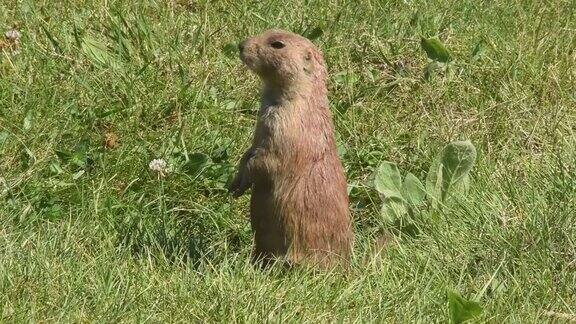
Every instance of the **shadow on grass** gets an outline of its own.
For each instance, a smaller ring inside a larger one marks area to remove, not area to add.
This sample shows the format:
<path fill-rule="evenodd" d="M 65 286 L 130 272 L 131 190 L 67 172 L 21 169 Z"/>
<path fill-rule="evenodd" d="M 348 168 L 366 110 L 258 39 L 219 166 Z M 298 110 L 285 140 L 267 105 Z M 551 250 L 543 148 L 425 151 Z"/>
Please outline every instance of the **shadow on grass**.
<path fill-rule="evenodd" d="M 114 224 L 117 235 L 119 246 L 128 249 L 134 257 L 179 264 L 185 264 L 196 268 L 204 259 L 213 262 L 219 262 L 227 252 L 240 251 L 243 245 L 241 234 L 233 231 L 223 231 L 198 215 L 180 215 L 176 219 L 175 215 L 164 215 L 157 218 L 152 218 L 159 215 L 149 215 L 143 216 L 132 214 Z"/>

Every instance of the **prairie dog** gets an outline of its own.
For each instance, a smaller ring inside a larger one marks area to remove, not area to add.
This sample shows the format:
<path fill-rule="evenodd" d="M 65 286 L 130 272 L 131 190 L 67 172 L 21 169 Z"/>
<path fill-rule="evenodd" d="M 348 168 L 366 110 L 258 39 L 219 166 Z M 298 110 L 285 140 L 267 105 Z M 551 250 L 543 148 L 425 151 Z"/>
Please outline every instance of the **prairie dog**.
<path fill-rule="evenodd" d="M 238 172 L 228 189 L 234 197 L 241 196 L 247 189 L 252 188 L 250 209 L 251 225 L 254 235 L 253 262 L 265 265 L 275 258 L 294 264 L 318 265 L 323 268 L 347 264 L 353 241 L 352 222 L 349 209 L 346 178 L 336 149 L 332 117 L 329 107 L 325 82 L 327 73 L 322 53 L 306 38 L 281 30 L 270 30 L 239 43 L 240 58 L 248 68 L 259 76 L 263 83 L 261 103 L 252 144 L 240 160 Z"/>

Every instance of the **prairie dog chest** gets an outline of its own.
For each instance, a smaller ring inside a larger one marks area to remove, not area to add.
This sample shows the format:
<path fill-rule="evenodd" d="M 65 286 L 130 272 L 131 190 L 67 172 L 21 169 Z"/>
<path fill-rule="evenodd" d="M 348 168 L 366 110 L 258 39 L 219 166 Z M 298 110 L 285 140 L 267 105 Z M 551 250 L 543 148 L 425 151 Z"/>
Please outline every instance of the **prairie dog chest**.
<path fill-rule="evenodd" d="M 274 150 L 286 145 L 291 146 L 292 141 L 297 141 L 302 135 L 301 117 L 297 107 L 290 105 L 271 105 L 267 106 L 263 106 L 260 111 L 258 117 L 257 136 L 261 138 L 263 146 Z"/>

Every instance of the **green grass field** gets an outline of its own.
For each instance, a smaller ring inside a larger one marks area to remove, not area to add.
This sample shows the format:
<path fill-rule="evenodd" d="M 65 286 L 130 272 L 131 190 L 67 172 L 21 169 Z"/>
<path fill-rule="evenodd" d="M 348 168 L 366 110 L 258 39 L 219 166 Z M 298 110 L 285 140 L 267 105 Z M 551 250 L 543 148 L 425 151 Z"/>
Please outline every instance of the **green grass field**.
<path fill-rule="evenodd" d="M 0 53 L 0 322 L 366 322 L 448 322 L 451 318 L 447 292 L 454 291 L 483 308 L 473 321 L 499 323 L 537 323 L 576 320 L 576 2 L 569 0 L 533 1 L 310 1 L 78 1 L 19 0 L 0 3 L 0 37 L 18 22 L 19 45 L 5 38 Z M 313 41 L 324 51 L 330 74 L 329 93 L 342 158 L 350 185 L 356 237 L 353 261 L 349 273 L 311 273 L 304 270 L 262 272 L 249 266 L 251 235 L 248 217 L 248 195 L 233 201 L 224 189 L 244 149 L 249 145 L 258 106 L 259 81 L 242 66 L 233 43 L 269 28 L 282 28 L 306 35 L 324 33 Z M 374 170 L 385 160 L 397 163 L 403 175 L 408 171 L 423 180 L 435 155 L 450 141 L 470 139 L 479 152 L 467 195 L 458 196 L 433 216 L 423 208 L 412 221 L 419 235 L 408 235 L 391 227 L 379 213 L 382 202 L 372 184 Z M 453 58 L 447 70 L 427 71 L 428 58 L 420 45 L 420 37 L 438 37 Z M 147 166 L 154 158 L 164 158 L 172 170 L 160 180 Z M 374 247 L 387 238 L 382 251 Z"/>

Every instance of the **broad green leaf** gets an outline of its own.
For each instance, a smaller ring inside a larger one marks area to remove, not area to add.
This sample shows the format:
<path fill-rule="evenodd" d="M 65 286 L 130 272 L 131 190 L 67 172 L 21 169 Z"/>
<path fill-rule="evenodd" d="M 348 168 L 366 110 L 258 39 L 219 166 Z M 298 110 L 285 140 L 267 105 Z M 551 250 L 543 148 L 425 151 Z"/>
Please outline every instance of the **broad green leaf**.
<path fill-rule="evenodd" d="M 238 56 L 239 54 L 238 48 L 238 44 L 234 43 L 235 42 L 231 42 L 226 44 L 222 47 L 222 51 L 227 57 L 232 58 L 234 58 Z"/>
<path fill-rule="evenodd" d="M 342 86 L 346 86 L 351 87 L 355 85 L 360 79 L 360 78 L 356 73 L 349 71 L 344 71 L 338 73 L 334 75 L 334 79 L 335 83 Z"/>
<path fill-rule="evenodd" d="M 416 176 L 411 173 L 408 173 L 405 178 L 403 184 L 403 195 L 406 200 L 413 205 L 416 206 L 420 205 L 423 201 L 425 197 L 426 193 L 424 186 Z"/>
<path fill-rule="evenodd" d="M 450 57 L 449 53 L 443 44 L 436 38 L 431 38 L 427 39 L 423 37 L 421 39 L 421 46 L 424 50 L 429 58 L 435 61 L 446 63 L 446 62 L 450 61 Z"/>
<path fill-rule="evenodd" d="M 220 146 L 213 151 L 210 156 L 211 160 L 216 163 L 220 163 L 227 160 L 228 158 L 228 146 Z"/>
<path fill-rule="evenodd" d="M 88 157 L 88 142 L 85 140 L 83 140 L 75 147 L 74 151 L 71 156 L 70 161 L 73 164 L 81 168 L 83 168 L 87 166 L 89 158 Z"/>
<path fill-rule="evenodd" d="M 401 198 L 395 197 L 389 197 L 385 198 L 381 209 L 381 214 L 384 221 L 390 224 L 394 223 L 405 215 L 406 215 L 408 211 L 405 202 Z"/>
<path fill-rule="evenodd" d="M 477 316 L 482 312 L 482 308 L 479 303 L 465 299 L 456 292 L 452 291 L 448 291 L 448 297 L 450 316 L 451 322 L 457 324 L 462 323 L 473 318 Z"/>
<path fill-rule="evenodd" d="M 189 160 L 185 163 L 183 167 L 183 171 L 187 174 L 191 176 L 196 176 L 204 167 L 208 162 L 209 160 L 209 156 L 205 154 L 201 153 L 194 153 L 189 156 Z"/>
<path fill-rule="evenodd" d="M 322 28 L 318 27 L 315 27 L 315 28 L 306 33 L 304 36 L 310 40 L 314 40 L 322 36 L 323 35 L 323 31 Z"/>
<path fill-rule="evenodd" d="M 440 155 L 438 155 L 433 161 L 429 169 L 426 180 L 426 191 L 430 199 L 433 210 L 437 207 L 439 202 L 441 198 L 442 190 L 443 172 L 442 164 L 440 161 Z"/>
<path fill-rule="evenodd" d="M 385 197 L 395 197 L 402 198 L 401 191 L 401 176 L 395 163 L 384 161 L 380 165 L 376 171 L 375 176 L 374 185 L 376 190 Z"/>
<path fill-rule="evenodd" d="M 444 149 L 442 153 L 441 163 L 443 167 L 442 194 L 442 199 L 445 199 L 451 187 L 456 183 L 463 179 L 469 172 L 475 163 L 476 157 L 476 150 L 470 141 L 456 141 L 447 145 Z"/>
<path fill-rule="evenodd" d="M 106 64 L 109 58 L 109 54 L 107 48 L 101 43 L 92 37 L 85 36 L 82 41 L 81 48 L 85 55 L 95 63 L 102 64 L 102 65 Z"/>
<path fill-rule="evenodd" d="M 469 192 L 470 186 L 470 179 L 469 174 L 466 174 L 457 182 L 453 184 L 450 190 L 455 194 L 458 194 L 465 195 Z"/>
<path fill-rule="evenodd" d="M 92 37 L 87 36 L 82 39 L 81 49 L 84 53 L 94 64 L 102 66 L 110 66 L 114 68 L 118 67 L 118 62 L 112 56 L 105 45 L 100 42 Z"/>

